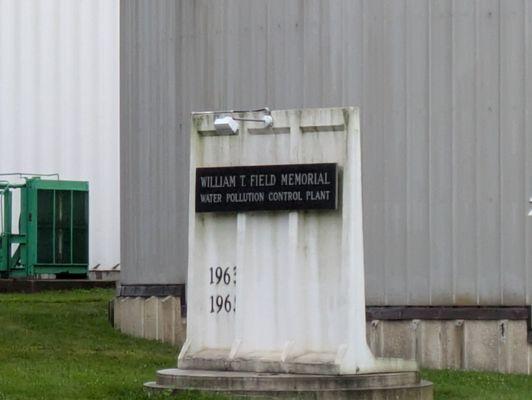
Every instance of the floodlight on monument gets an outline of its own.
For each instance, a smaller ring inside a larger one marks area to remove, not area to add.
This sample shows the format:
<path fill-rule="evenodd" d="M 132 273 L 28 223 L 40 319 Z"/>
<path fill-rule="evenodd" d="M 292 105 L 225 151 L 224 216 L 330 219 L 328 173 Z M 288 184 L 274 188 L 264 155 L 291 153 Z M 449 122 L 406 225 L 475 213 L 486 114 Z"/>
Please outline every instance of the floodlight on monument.
<path fill-rule="evenodd" d="M 239 121 L 248 122 L 261 122 L 264 124 L 263 128 L 269 128 L 273 126 L 273 119 L 270 110 L 267 108 L 252 110 L 240 110 L 220 111 L 215 113 L 219 115 L 215 119 L 214 124 L 215 130 L 220 134 L 236 134 L 239 129 Z M 263 113 L 262 117 L 258 118 L 241 118 L 237 116 L 243 113 Z"/>

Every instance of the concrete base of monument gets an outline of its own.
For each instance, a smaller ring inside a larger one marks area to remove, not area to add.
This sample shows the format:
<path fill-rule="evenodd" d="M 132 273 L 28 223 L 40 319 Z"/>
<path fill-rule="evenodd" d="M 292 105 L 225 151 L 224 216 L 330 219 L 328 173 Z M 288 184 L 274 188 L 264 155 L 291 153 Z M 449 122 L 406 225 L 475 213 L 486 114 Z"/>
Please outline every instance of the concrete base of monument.
<path fill-rule="evenodd" d="M 322 375 L 339 375 L 385 373 L 418 371 L 418 366 L 415 360 L 406 360 L 395 358 L 377 358 L 372 355 L 368 347 L 364 356 L 361 351 L 353 357 L 353 353 L 347 358 L 348 350 L 343 351 L 342 347 L 338 352 L 307 352 L 296 355 L 287 355 L 274 351 L 268 352 L 260 351 L 241 353 L 237 356 L 231 355 L 231 349 L 205 349 L 192 353 L 188 352 L 189 342 L 186 341 L 178 358 L 178 368 L 185 370 L 243 371 L 247 372 L 266 373 Z"/>
<path fill-rule="evenodd" d="M 433 388 L 431 382 L 421 380 L 418 372 L 404 372 L 351 375 L 326 375 L 280 374 L 226 371 L 167 369 L 157 372 L 157 381 L 145 383 L 145 388 L 151 391 L 169 391 L 175 394 L 189 390 L 196 390 L 204 392 L 224 394 L 232 397 L 239 396 L 266 399 L 272 398 L 326 400 L 346 399 L 384 400 L 388 399 L 401 400 L 433 400 Z"/>

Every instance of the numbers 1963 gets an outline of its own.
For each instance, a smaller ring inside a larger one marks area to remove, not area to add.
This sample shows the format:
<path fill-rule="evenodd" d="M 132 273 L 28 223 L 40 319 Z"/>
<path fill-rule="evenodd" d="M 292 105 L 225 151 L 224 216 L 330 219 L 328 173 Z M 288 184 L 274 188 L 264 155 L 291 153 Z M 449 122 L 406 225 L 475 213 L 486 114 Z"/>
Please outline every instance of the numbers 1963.
<path fill-rule="evenodd" d="M 223 267 L 219 266 L 214 268 L 210 266 L 209 271 L 210 279 L 209 284 L 214 287 L 230 290 L 230 286 L 236 286 L 236 279 L 237 267 Z M 210 314 L 218 314 L 223 311 L 227 313 L 236 312 L 236 296 L 226 292 L 222 294 L 212 295 L 209 297 L 210 303 Z"/>
<path fill-rule="evenodd" d="M 233 276 L 231 276 L 231 267 L 224 268 L 220 267 L 213 268 L 213 267 L 209 268 L 210 274 L 210 285 L 218 285 L 222 283 L 228 286 L 232 280 L 235 285 L 236 283 L 236 275 L 237 267 L 235 266 L 232 268 Z"/>

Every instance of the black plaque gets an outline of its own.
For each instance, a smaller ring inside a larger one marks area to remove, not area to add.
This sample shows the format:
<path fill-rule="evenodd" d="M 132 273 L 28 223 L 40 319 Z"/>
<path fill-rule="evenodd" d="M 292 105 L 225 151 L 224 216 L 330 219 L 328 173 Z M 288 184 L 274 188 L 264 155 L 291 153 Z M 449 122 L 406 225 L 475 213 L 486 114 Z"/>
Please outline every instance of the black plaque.
<path fill-rule="evenodd" d="M 299 164 L 203 168 L 196 168 L 196 212 L 232 212 L 270 210 L 333 210 L 337 208 L 337 163 L 320 163 L 318 164 Z"/>

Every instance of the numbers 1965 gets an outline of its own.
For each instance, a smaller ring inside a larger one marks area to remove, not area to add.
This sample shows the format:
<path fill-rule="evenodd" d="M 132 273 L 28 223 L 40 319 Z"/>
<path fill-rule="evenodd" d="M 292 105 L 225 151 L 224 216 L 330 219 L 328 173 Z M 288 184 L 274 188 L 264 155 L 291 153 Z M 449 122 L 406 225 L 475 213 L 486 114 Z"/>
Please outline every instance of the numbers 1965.
<path fill-rule="evenodd" d="M 210 278 L 209 285 L 228 290 L 230 290 L 230 286 L 236 286 L 236 279 L 237 267 L 223 267 L 219 266 L 214 268 L 210 266 L 209 271 Z M 236 296 L 227 293 L 212 295 L 210 297 L 210 314 L 218 314 L 223 311 L 227 313 L 236 312 Z"/>
<path fill-rule="evenodd" d="M 232 311 L 236 313 L 236 296 L 233 296 L 233 298 L 231 301 L 231 295 L 225 296 L 225 299 L 221 294 L 216 296 L 210 296 L 210 313 L 220 313 L 222 310 L 228 313 Z"/>

